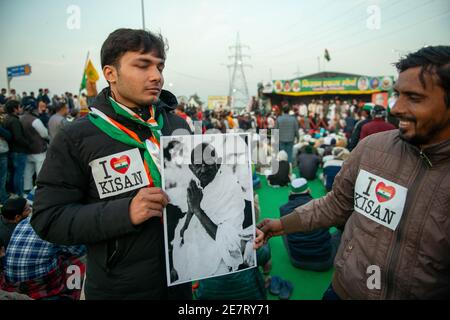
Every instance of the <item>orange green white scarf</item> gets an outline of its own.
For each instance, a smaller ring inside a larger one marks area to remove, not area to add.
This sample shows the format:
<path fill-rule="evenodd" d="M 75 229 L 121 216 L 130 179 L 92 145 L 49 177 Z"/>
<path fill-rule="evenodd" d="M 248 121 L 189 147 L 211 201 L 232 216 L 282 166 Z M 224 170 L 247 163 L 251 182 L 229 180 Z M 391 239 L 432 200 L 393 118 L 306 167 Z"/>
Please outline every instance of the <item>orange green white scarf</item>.
<path fill-rule="evenodd" d="M 159 154 L 160 148 L 160 142 L 161 130 L 163 126 L 163 118 L 161 113 L 156 121 L 155 118 L 156 106 L 150 106 L 150 118 L 146 121 L 130 109 L 118 103 L 110 97 L 110 101 L 113 108 L 116 113 L 132 121 L 149 128 L 152 134 L 149 138 L 143 141 L 139 138 L 137 134 L 120 123 L 111 118 L 96 108 L 91 108 L 89 115 L 89 120 L 103 132 L 112 138 L 125 144 L 144 150 L 144 166 L 150 182 L 150 186 L 161 187 L 160 162 Z"/>

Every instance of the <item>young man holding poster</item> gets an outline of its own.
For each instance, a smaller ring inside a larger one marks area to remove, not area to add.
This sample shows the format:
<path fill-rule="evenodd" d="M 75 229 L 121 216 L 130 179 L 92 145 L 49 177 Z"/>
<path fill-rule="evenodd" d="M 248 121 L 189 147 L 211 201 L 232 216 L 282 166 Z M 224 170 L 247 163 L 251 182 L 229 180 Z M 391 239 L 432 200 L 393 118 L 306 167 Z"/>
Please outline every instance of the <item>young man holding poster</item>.
<path fill-rule="evenodd" d="M 334 183 L 332 191 L 324 197 L 297 208 L 290 214 L 278 220 L 265 219 L 259 226 L 266 236 L 266 241 L 270 237 L 299 231 L 303 232 L 347 223 L 335 261 L 336 270 L 332 283 L 324 298 L 357 299 L 447 299 L 450 295 L 450 143 L 450 46 L 438 46 L 424 48 L 407 56 L 396 65 L 400 73 L 395 88 L 398 99 L 391 113 L 400 120 L 399 129 L 372 135 L 361 141 L 344 164 Z"/>
<path fill-rule="evenodd" d="M 97 97 L 91 108 L 89 116 L 78 120 L 70 126 L 62 128 L 53 141 L 38 179 L 32 219 L 31 224 L 41 238 L 50 242 L 67 245 L 84 244 L 88 247 L 85 293 L 87 299 L 191 299 L 191 289 L 189 284 L 167 289 L 165 274 L 163 226 L 161 222 L 163 208 L 168 204 L 168 198 L 160 188 L 159 155 L 159 139 L 161 135 L 172 135 L 178 128 L 186 134 L 190 132 L 187 123 L 172 112 L 177 103 L 176 98 L 170 93 L 161 89 L 164 83 L 163 72 L 165 61 L 165 43 L 161 36 L 144 30 L 118 29 L 109 35 L 101 48 L 101 61 L 104 75 L 109 84 Z"/>

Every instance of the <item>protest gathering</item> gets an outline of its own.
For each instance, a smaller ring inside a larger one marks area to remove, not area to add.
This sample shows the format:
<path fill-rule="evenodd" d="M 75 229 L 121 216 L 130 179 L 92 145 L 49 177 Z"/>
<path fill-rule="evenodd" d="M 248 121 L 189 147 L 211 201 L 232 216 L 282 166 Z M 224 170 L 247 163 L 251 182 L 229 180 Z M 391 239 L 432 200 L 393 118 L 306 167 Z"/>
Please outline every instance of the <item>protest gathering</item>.
<path fill-rule="evenodd" d="M 212 16 L 212 23 L 223 23 L 222 28 L 213 27 L 198 37 L 211 43 L 206 53 L 183 38 L 155 16 L 158 11 L 163 18 L 174 4 L 153 4 L 143 0 L 134 4 L 143 22 L 105 22 L 101 30 L 89 31 L 75 27 L 83 12 L 82 0 L 66 11 L 69 39 L 76 31 L 83 35 L 75 49 L 52 47 L 22 55 L 10 48 L 2 53 L 0 105 L 0 300 L 203 300 L 325 300 L 447 300 L 450 295 L 450 44 L 448 35 L 450 4 L 443 0 L 426 7 L 421 4 L 404 13 L 413 18 L 421 9 L 432 14 L 428 20 L 396 30 L 386 18 L 387 38 L 369 32 L 375 16 L 369 16 L 365 33 L 355 33 L 356 47 L 350 36 L 339 41 L 353 50 L 338 45 L 315 48 L 316 38 L 299 38 L 291 25 L 272 39 L 274 47 L 255 54 L 254 69 L 246 69 L 243 39 L 252 38 L 256 47 L 260 35 L 251 32 L 245 16 L 238 15 L 236 24 L 249 28 L 219 42 L 227 24 L 221 20 L 236 13 L 218 4 L 178 6 Z M 291 8 L 312 14 L 324 9 L 331 1 L 323 0 L 324 8 L 316 4 L 290 4 Z M 233 53 L 227 70 L 216 73 L 211 60 L 229 56 L 229 48 Z M 366 6 L 351 0 L 341 14 L 357 21 L 357 9 Z M 21 1 L 0 4 L 0 11 L 18 13 L 25 4 Z M 294 48 L 301 62 L 282 63 L 270 55 L 288 60 L 294 56 L 282 47 Z M 379 10 L 401 10 L 403 2 L 393 3 L 381 1 Z M 186 19 L 186 28 L 195 33 L 199 24 Z M 434 37 L 421 39 L 423 27 Z M 6 25 L 11 18 L 2 13 L 0 18 Z M 214 16 L 214 8 L 223 10 L 223 16 Z M 82 57 L 81 62 L 61 57 L 66 56 Z M 302 25 L 307 13 L 293 26 Z M 255 12 L 251 19 L 264 19 Z M 385 53 L 374 53 L 375 46 Z"/>

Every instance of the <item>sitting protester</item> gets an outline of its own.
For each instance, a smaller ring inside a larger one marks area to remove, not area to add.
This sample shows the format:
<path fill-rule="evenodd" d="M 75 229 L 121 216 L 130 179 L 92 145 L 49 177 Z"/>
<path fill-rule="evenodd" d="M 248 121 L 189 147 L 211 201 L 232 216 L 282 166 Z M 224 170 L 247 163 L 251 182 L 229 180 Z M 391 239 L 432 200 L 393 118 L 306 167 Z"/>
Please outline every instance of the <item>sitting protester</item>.
<path fill-rule="evenodd" d="M 25 198 L 17 198 L 15 199 L 9 199 L 1 209 L 0 222 L 0 248 L 4 247 L 5 251 L 8 246 L 9 242 L 14 230 L 19 222 L 28 217 L 31 211 L 30 207 Z"/>
<path fill-rule="evenodd" d="M 320 157 L 314 154 L 313 153 L 313 149 L 311 146 L 307 146 L 304 153 L 301 153 L 298 157 L 297 162 L 298 160 L 298 166 L 300 174 L 302 177 L 308 180 L 312 180 L 316 179 L 317 171 L 321 162 Z"/>
<path fill-rule="evenodd" d="M 331 268 L 340 242 L 340 230 L 330 236 L 329 230 L 325 228 L 310 232 L 300 232 L 284 235 L 283 238 L 289 257 L 293 266 L 301 269 L 315 271 L 325 271 Z M 291 187 L 291 192 L 288 203 L 280 207 L 280 218 L 294 211 L 294 209 L 307 203 L 313 200 L 307 184 L 307 180 L 303 178 L 292 180 Z"/>
<path fill-rule="evenodd" d="M 291 170 L 291 166 L 289 162 L 288 161 L 288 154 L 284 151 L 283 150 L 278 153 L 277 159 L 278 169 L 275 174 L 273 174 L 268 177 L 268 181 L 270 185 L 275 186 L 287 186 L 290 182 Z M 276 168 L 276 164 L 275 163 L 274 168 Z"/>
<path fill-rule="evenodd" d="M 52 244 L 41 239 L 35 232 L 30 223 L 30 216 L 19 223 L 13 233 L 4 258 L 4 273 L 0 280 L 0 288 L 5 291 L 24 294 L 34 299 L 53 300 L 78 300 L 80 296 L 83 277 L 86 265 L 79 260 L 86 254 L 85 246 L 64 246 Z"/>
<path fill-rule="evenodd" d="M 330 192 L 336 176 L 340 170 L 345 159 L 349 156 L 350 152 L 345 148 L 335 147 L 332 152 L 332 160 L 324 161 L 323 168 L 323 181 L 326 188 L 327 192 Z"/>

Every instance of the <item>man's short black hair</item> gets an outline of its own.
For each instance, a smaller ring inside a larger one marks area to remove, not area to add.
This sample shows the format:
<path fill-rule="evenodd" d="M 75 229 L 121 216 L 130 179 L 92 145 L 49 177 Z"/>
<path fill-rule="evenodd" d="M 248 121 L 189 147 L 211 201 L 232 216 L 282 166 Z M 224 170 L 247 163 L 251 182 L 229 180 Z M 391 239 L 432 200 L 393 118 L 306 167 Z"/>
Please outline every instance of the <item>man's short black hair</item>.
<path fill-rule="evenodd" d="M 289 113 L 290 111 L 290 106 L 288 105 L 284 105 L 282 108 L 283 113 Z"/>
<path fill-rule="evenodd" d="M 165 60 L 167 47 L 165 41 L 161 35 L 162 34 L 155 34 L 146 30 L 121 28 L 116 30 L 110 34 L 103 44 L 101 50 L 101 64 L 102 68 L 107 65 L 112 65 L 116 67 L 120 67 L 118 64 L 121 57 L 127 52 L 139 52 L 144 53 L 155 52 L 158 57 Z"/>
<path fill-rule="evenodd" d="M 9 114 L 11 114 L 15 111 L 14 110 L 20 107 L 20 102 L 16 100 L 9 100 L 5 105 L 6 112 Z"/>
<path fill-rule="evenodd" d="M 54 112 L 56 113 L 60 111 L 62 109 L 67 106 L 66 102 L 64 101 L 60 102 L 57 102 L 53 107 Z"/>
<path fill-rule="evenodd" d="M 450 107 L 450 46 L 429 46 L 423 48 L 416 52 L 408 54 L 408 55 L 397 63 L 395 65 L 397 69 L 400 73 L 405 71 L 408 69 L 416 67 L 422 67 L 419 78 L 423 87 L 426 88 L 424 74 L 428 73 L 431 75 L 436 74 L 438 80 L 438 84 L 445 90 L 445 102 L 447 107 Z"/>
<path fill-rule="evenodd" d="M 14 220 L 17 214 L 18 215 L 22 215 L 24 211 L 27 201 L 26 199 L 22 198 L 19 198 L 15 199 L 10 199 L 6 202 L 1 211 L 1 214 L 8 220 Z"/>

